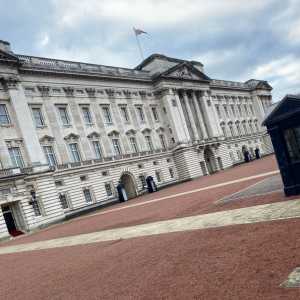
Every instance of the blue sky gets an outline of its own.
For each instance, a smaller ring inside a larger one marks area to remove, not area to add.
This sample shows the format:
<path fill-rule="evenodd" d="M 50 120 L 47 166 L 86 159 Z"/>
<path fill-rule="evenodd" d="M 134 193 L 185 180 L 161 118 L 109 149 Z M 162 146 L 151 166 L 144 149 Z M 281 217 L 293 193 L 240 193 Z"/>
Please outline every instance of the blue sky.
<path fill-rule="evenodd" d="M 133 67 L 140 63 L 140 58 L 132 29 L 133 25 L 150 33 L 140 37 L 146 57 L 154 52 L 185 59 L 202 61 L 206 74 L 212 78 L 243 81 L 252 78 L 268 80 L 274 88 L 273 97 L 275 102 L 287 93 L 300 93 L 300 0 L 152 0 L 4 0 L 0 0 L 0 38 L 10 42 L 15 53 L 50 57 L 118 66 Z"/>

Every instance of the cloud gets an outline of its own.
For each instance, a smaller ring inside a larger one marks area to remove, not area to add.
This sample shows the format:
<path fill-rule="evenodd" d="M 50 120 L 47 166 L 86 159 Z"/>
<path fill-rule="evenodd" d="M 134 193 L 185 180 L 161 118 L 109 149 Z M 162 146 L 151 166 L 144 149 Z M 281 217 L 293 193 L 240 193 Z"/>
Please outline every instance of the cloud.
<path fill-rule="evenodd" d="M 300 55 L 300 25 L 299 21 L 300 9 L 299 0 L 251 0 L 163 0 L 87 0 L 83 1 L 65 0 L 0 0 L 0 6 L 7 9 L 0 11 L 0 27 L 4 29 L 0 37 L 10 41 L 16 53 L 42 56 L 110 65 L 132 67 L 140 63 L 140 58 L 132 28 L 134 25 L 150 33 L 140 37 L 146 57 L 154 52 L 180 58 L 198 60 L 204 64 L 205 71 L 211 78 L 245 81 L 250 78 L 267 79 L 274 87 L 274 94 L 276 99 L 285 92 L 296 91 L 300 83 L 298 74 Z M 14 11 L 7 15 L 6 11 Z"/>

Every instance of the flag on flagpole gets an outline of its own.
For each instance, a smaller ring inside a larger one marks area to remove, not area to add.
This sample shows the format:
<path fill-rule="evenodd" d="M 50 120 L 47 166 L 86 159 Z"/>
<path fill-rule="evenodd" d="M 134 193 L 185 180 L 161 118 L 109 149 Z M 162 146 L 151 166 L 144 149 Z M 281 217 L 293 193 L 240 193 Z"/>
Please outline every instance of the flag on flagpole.
<path fill-rule="evenodd" d="M 148 33 L 140 29 L 133 27 L 134 32 L 136 36 L 143 34 L 147 34 Z"/>

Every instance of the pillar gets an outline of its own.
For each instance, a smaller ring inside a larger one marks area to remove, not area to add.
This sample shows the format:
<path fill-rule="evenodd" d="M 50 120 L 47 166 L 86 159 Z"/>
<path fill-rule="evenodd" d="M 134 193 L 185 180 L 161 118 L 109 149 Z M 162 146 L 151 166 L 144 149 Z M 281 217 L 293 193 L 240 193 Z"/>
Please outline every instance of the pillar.
<path fill-rule="evenodd" d="M 18 79 L 9 78 L 5 83 L 13 108 L 15 112 L 17 121 L 19 125 L 20 130 L 28 156 L 30 163 L 30 165 L 35 166 L 43 164 L 47 164 L 46 158 L 41 148 L 36 130 L 27 101 L 22 85 L 19 83 Z"/>
<path fill-rule="evenodd" d="M 182 91 L 184 101 L 188 116 L 190 122 L 193 135 L 194 139 L 195 140 L 199 140 L 199 137 L 196 125 L 194 118 L 189 101 L 187 94 L 185 90 Z"/>

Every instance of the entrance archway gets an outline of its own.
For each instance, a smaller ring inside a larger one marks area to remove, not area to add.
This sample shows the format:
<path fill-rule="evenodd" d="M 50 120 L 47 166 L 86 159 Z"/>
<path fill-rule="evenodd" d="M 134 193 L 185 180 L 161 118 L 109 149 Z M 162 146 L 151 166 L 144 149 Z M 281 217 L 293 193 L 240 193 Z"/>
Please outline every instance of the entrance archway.
<path fill-rule="evenodd" d="M 123 184 L 127 195 L 128 199 L 134 198 L 138 195 L 137 194 L 135 186 L 134 178 L 132 174 L 130 173 L 123 173 L 121 176 L 120 180 Z"/>
<path fill-rule="evenodd" d="M 206 163 L 207 169 L 209 174 L 211 174 L 217 171 L 217 167 L 214 153 L 213 152 L 210 147 L 206 147 L 204 150 L 204 159 Z"/>

